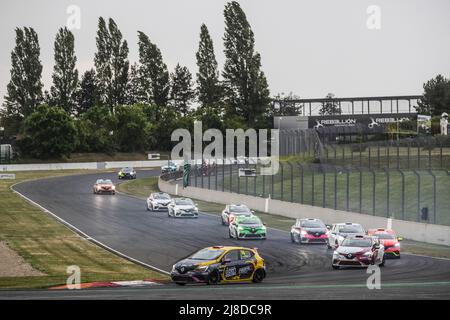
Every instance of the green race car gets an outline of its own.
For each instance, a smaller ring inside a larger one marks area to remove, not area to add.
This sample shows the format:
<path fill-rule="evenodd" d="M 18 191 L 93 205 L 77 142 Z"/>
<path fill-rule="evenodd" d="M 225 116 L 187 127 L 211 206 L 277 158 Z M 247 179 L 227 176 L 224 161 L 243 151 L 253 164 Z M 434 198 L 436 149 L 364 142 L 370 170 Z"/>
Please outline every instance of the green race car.
<path fill-rule="evenodd" d="M 233 222 L 229 226 L 229 234 L 230 238 L 243 239 L 266 239 L 266 226 L 257 216 L 253 215 L 251 216 L 237 216 Z"/>

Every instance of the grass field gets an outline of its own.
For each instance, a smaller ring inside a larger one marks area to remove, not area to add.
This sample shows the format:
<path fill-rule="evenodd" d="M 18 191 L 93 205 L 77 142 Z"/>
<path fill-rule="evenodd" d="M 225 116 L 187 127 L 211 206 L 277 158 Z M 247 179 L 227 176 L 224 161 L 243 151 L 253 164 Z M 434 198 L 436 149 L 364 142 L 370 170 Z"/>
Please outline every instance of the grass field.
<path fill-rule="evenodd" d="M 46 276 L 24 277 L 0 277 L 0 288 L 33 288 L 46 287 L 65 284 L 68 276 L 66 272 L 67 266 L 76 265 L 81 268 L 81 282 L 151 279 L 168 279 L 165 275 L 152 271 L 121 258 L 85 240 L 51 217 L 21 198 L 10 190 L 10 186 L 14 183 L 30 179 L 81 173 L 86 171 L 42 172 L 16 172 L 16 180 L 0 180 L 0 240 L 4 241 L 27 262 L 35 269 L 43 272 Z"/>
<path fill-rule="evenodd" d="M 150 177 L 152 178 L 147 178 L 129 181 L 122 183 L 118 186 L 118 191 L 144 199 L 152 192 L 159 191 L 158 186 L 158 177 Z M 430 244 L 405 239 L 402 243 L 402 248 L 403 252 L 406 252 L 437 257 L 450 258 L 450 247 L 446 246 Z M 266 223 L 268 227 L 286 231 L 290 231 L 291 226 L 294 224 L 295 220 L 291 218 L 256 211 L 255 213 Z M 218 223 L 220 223 L 219 216 L 224 207 L 223 204 L 202 201 L 198 199 L 194 199 L 201 211 L 216 215 L 218 216 Z"/>

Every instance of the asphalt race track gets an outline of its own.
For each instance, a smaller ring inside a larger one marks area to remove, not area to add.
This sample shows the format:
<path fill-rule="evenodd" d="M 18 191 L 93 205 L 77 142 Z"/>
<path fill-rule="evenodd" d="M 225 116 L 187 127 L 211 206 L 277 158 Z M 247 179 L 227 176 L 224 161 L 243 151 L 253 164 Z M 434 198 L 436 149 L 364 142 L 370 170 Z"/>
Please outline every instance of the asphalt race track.
<path fill-rule="evenodd" d="M 321 245 L 301 245 L 291 243 L 288 232 L 268 229 L 268 240 L 229 240 L 227 227 L 221 225 L 218 215 L 201 214 L 198 219 L 180 219 L 168 218 L 166 212 L 152 213 L 145 210 L 145 201 L 120 194 L 113 196 L 92 194 L 91 186 L 97 178 L 105 177 L 117 182 L 117 173 L 102 174 L 93 174 L 62 177 L 26 182 L 16 185 L 14 189 L 101 243 L 135 259 L 168 272 L 176 261 L 201 248 L 213 245 L 241 245 L 257 248 L 266 261 L 268 276 L 262 284 L 241 284 L 210 286 L 198 285 L 179 287 L 174 284 L 137 288 L 123 288 L 72 290 L 22 290 L 0 291 L 0 299 L 188 299 L 450 299 L 450 260 L 404 254 L 400 260 L 387 260 L 381 274 L 381 290 L 369 290 L 366 286 L 368 275 L 365 269 L 332 270 L 331 265 L 332 251 Z M 138 171 L 138 177 L 157 175 L 158 171 Z"/>

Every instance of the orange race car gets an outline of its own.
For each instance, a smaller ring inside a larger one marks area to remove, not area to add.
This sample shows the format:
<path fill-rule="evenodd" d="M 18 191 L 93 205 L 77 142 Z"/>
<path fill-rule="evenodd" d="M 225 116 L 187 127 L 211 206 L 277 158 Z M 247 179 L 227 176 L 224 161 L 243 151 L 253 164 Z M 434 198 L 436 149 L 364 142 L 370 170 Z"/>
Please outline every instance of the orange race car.
<path fill-rule="evenodd" d="M 115 195 L 115 186 L 111 180 L 109 179 L 98 179 L 94 185 L 93 188 L 93 193 L 96 194 L 107 193 Z"/>
<path fill-rule="evenodd" d="M 402 238 L 396 236 L 395 232 L 391 229 L 377 228 L 379 229 L 369 229 L 367 233 L 371 236 L 377 237 L 381 243 L 385 248 L 384 255 L 387 257 L 400 258 L 400 253 L 401 249 L 400 242 Z"/>

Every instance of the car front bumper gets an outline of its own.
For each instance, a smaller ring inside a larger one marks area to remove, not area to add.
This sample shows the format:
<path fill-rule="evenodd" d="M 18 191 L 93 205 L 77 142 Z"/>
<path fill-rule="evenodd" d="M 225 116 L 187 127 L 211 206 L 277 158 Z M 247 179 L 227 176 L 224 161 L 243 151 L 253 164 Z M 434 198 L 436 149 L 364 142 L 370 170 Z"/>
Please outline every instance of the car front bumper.
<path fill-rule="evenodd" d="M 348 267 L 366 267 L 372 264 L 372 260 L 371 258 L 363 257 L 355 257 L 350 259 L 348 258 L 338 257 L 340 258 L 334 258 L 333 256 L 333 260 L 332 262 L 333 266 Z"/>
<path fill-rule="evenodd" d="M 182 274 L 176 271 L 172 271 L 174 272 L 171 272 L 171 278 L 173 282 L 190 284 L 188 283 L 206 283 L 208 280 L 208 273 L 204 272 L 190 271 L 183 274 Z"/>

